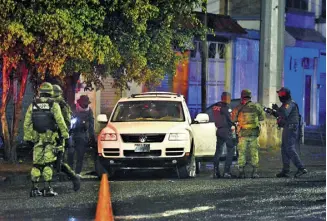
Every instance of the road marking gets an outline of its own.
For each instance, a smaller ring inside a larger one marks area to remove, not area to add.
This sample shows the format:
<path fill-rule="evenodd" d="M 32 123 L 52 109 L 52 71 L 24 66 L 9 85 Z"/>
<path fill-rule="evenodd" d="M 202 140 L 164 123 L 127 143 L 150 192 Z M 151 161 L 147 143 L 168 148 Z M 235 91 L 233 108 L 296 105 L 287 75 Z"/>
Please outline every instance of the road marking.
<path fill-rule="evenodd" d="M 204 206 L 200 207 L 196 207 L 192 209 L 187 209 L 169 210 L 161 213 L 147 214 L 135 215 L 119 216 L 115 216 L 115 220 L 123 219 L 124 220 L 144 219 L 152 219 L 157 218 L 174 216 L 182 214 L 190 213 L 201 212 L 209 210 L 212 210 L 216 208 L 215 206 Z"/>

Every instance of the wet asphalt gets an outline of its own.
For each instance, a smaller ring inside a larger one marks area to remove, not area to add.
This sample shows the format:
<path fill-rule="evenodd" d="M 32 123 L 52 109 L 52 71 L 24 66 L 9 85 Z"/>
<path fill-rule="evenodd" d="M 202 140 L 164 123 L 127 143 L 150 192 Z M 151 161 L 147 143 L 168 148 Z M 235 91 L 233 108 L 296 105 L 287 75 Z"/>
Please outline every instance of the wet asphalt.
<path fill-rule="evenodd" d="M 274 174 L 279 171 L 280 163 L 279 154 L 263 153 L 260 163 L 261 167 L 259 171 L 262 178 L 256 179 L 211 179 L 211 173 L 212 165 L 202 165 L 202 172 L 197 178 L 180 180 L 173 171 L 140 171 L 121 173 L 110 181 L 111 197 L 115 220 L 201 220 L 303 220 L 326 220 L 326 154 L 321 152 L 324 148 L 318 151 L 309 150 L 302 154 L 309 173 L 300 178 L 275 178 Z M 29 198 L 30 183 L 16 184 L 5 183 L 0 186 L 0 220 L 94 220 L 99 187 L 99 180 L 92 180 L 84 180 L 80 191 L 75 193 L 70 182 L 54 182 L 54 188 L 60 195 L 52 198 Z"/>

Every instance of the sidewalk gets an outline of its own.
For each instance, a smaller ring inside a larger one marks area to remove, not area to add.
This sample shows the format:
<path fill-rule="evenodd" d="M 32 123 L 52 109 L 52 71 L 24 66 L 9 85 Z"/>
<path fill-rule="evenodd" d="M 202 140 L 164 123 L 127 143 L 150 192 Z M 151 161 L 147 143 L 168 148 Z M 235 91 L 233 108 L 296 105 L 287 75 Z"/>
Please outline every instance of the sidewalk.
<path fill-rule="evenodd" d="M 18 159 L 19 163 L 15 164 L 11 164 L 6 162 L 2 159 L 0 159 L 0 185 L 5 184 L 25 184 L 30 182 L 30 172 L 32 168 L 33 163 L 32 162 L 32 156 L 28 155 L 30 156 L 25 156 L 24 159 Z M 92 153 L 91 151 L 88 151 L 85 155 L 83 166 L 82 177 L 83 180 L 88 179 L 97 179 L 97 177 L 93 175 L 87 175 L 89 174 L 93 172 L 94 172 L 94 165 Z M 59 174 L 55 173 L 54 180 L 55 181 L 59 180 L 60 179 Z"/>
<path fill-rule="evenodd" d="M 30 171 L 32 167 L 32 161 L 27 156 L 23 162 L 14 165 L 7 163 L 0 159 L 0 184 L 25 184 L 30 182 Z M 321 146 L 317 146 L 301 145 L 300 150 L 301 152 L 300 157 L 309 171 L 317 167 L 321 167 L 326 168 L 326 147 Z M 267 177 L 274 176 L 275 171 L 281 168 L 282 164 L 280 150 L 260 150 L 260 165 L 259 172 Z M 96 179 L 98 178 L 91 173 L 94 172 L 94 165 L 92 153 L 90 150 L 85 156 L 82 175 L 84 180 Z M 53 180 L 59 180 L 59 176 L 55 176 Z"/>

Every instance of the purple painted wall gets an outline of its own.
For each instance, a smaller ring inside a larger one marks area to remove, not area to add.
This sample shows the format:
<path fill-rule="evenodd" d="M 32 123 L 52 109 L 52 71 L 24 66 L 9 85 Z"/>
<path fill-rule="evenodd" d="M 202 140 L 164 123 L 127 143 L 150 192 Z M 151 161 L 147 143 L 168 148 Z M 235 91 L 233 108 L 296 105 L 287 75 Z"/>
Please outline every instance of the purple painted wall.
<path fill-rule="evenodd" d="M 315 27 L 315 17 L 313 13 L 298 14 L 292 13 L 286 13 L 285 24 L 285 26 L 288 26 L 302 28 L 314 29 Z"/>

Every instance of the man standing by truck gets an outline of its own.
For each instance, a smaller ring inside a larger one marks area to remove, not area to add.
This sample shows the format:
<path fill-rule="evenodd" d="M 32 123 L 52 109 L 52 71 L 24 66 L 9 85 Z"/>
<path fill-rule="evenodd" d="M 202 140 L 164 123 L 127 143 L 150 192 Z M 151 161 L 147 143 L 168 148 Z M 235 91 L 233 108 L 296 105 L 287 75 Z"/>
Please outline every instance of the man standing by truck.
<path fill-rule="evenodd" d="M 232 176 L 230 169 L 232 162 L 235 150 L 235 144 L 232 137 L 232 128 L 233 124 L 231 118 L 231 113 L 232 111 L 230 106 L 231 100 L 231 96 L 229 92 L 223 92 L 221 96 L 221 101 L 212 107 L 213 109 L 213 116 L 217 130 L 216 134 L 217 138 L 216 150 L 214 158 L 214 171 L 213 178 L 221 178 L 219 167 L 220 158 L 222 154 L 224 146 L 226 143 L 227 151 L 226 159 L 225 163 L 223 177 L 226 178 L 231 178 Z"/>

